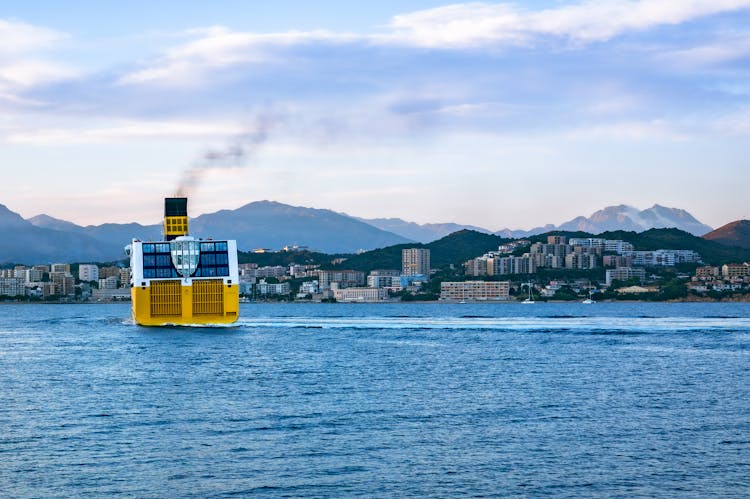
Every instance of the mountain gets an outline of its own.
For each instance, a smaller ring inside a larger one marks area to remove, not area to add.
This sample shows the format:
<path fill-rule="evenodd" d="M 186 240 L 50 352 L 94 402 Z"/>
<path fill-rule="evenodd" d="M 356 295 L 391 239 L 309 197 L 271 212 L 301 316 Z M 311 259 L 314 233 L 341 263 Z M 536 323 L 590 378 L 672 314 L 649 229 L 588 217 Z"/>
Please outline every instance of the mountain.
<path fill-rule="evenodd" d="M 223 210 L 215 213 L 202 215 L 190 221 L 191 233 L 199 236 L 237 239 L 239 248 L 245 250 L 256 248 L 265 248 L 278 249 L 288 245 L 300 245 L 328 253 L 349 253 L 408 242 L 408 239 L 377 228 L 355 219 L 330 210 L 298 207 L 270 201 L 257 201 L 233 210 Z"/>
<path fill-rule="evenodd" d="M 582 231 L 597 234 L 608 231 L 622 230 L 626 231 L 641 232 L 656 228 L 676 228 L 692 234 L 699 236 L 711 231 L 711 227 L 700 222 L 685 210 L 665 207 L 656 204 L 652 207 L 644 210 L 625 205 L 611 206 L 596 212 L 589 217 L 578 217 L 557 227 L 558 230 Z"/>
<path fill-rule="evenodd" d="M 471 230 L 489 234 L 492 232 L 480 227 L 450 223 L 436 223 L 418 224 L 414 222 L 410 222 L 397 218 L 382 218 L 368 219 L 353 217 L 358 220 L 383 230 L 389 232 L 399 235 L 407 239 L 423 243 L 428 243 L 439 239 L 455 232 L 462 230 Z"/>
<path fill-rule="evenodd" d="M 506 228 L 496 232 L 494 234 L 498 236 L 511 239 L 515 239 L 526 238 L 536 235 L 557 230 L 556 226 L 552 224 L 548 224 L 542 227 L 538 227 L 528 230 L 513 230 Z"/>
<path fill-rule="evenodd" d="M 704 239 L 716 242 L 728 246 L 734 246 L 744 248 L 750 248 L 750 220 L 739 220 L 725 225 L 703 236 Z"/>
<path fill-rule="evenodd" d="M 402 244 L 414 245 L 413 241 L 427 242 L 431 245 L 447 238 L 444 232 L 489 236 L 494 241 L 506 238 L 527 237 L 556 230 L 579 231 L 594 234 L 615 230 L 641 232 L 653 227 L 675 227 L 693 234 L 705 234 L 711 228 L 699 222 L 686 211 L 657 205 L 643 211 L 624 205 L 612 206 L 596 212 L 589 217 L 578 217 L 559 226 L 548 225 L 528 231 L 502 231 L 491 236 L 485 229 L 450 223 L 440 224 L 418 224 L 398 219 L 358 219 L 329 210 L 298 207 L 270 201 L 252 202 L 237 209 L 201 215 L 190 221 L 191 234 L 197 237 L 229 238 L 237 239 L 239 250 L 249 251 L 255 248 L 278 249 L 287 245 L 299 245 L 327 253 L 351 253 Z M 112 261 L 123 257 L 122 248 L 133 238 L 160 239 L 162 230 L 160 224 L 144 225 L 134 223 L 81 226 L 44 214 L 27 220 L 0 204 L 0 228 L 11 229 L 14 237 L 6 238 L 0 246 L 0 262 L 40 263 L 54 261 Z M 498 245 L 493 242 L 487 249 Z"/>
<path fill-rule="evenodd" d="M 604 232 L 621 230 L 625 231 L 640 232 L 656 228 L 676 228 L 697 236 L 705 234 L 711 231 L 711 227 L 700 222 L 685 210 L 674 208 L 669 208 L 656 204 L 650 208 L 642 210 L 626 205 L 609 206 L 594 213 L 589 217 L 579 216 L 558 226 L 548 225 L 525 231 L 504 229 L 495 233 L 504 237 L 522 238 L 552 231 L 581 231 L 596 235 Z"/>
<path fill-rule="evenodd" d="M 204 237 L 237 239 L 239 250 L 249 251 L 255 248 L 279 249 L 287 245 L 307 246 L 328 253 L 350 253 L 407 242 L 409 239 L 382 230 L 344 215 L 328 210 L 297 207 L 269 201 L 253 202 L 234 210 L 222 210 L 215 213 L 201 215 L 189 221 L 190 233 L 197 237 Z M 38 215 L 27 222 L 17 215 L 21 222 L 45 229 L 96 241 L 100 250 L 97 254 L 107 255 L 106 260 L 120 259 L 123 254 L 123 248 L 133 237 L 145 240 L 161 239 L 162 229 L 161 224 L 145 225 L 134 223 L 121 224 L 109 223 L 96 226 L 81 226 L 46 215 Z"/>
<path fill-rule="evenodd" d="M 112 260 L 107 249 L 102 247 L 101 243 L 88 236 L 39 227 L 24 219 L 18 214 L 13 212 L 3 205 L 0 205 L 0 228 L 3 232 L 4 237 L 0 239 L 0 263 L 19 263 L 26 264 L 79 261 L 107 261 Z M 122 254 L 122 245 L 119 245 L 119 253 L 115 258 Z"/>
<path fill-rule="evenodd" d="M 12 229 L 26 227 L 29 223 L 25 220 L 18 214 L 10 210 L 4 205 L 0 204 L 0 229 Z"/>

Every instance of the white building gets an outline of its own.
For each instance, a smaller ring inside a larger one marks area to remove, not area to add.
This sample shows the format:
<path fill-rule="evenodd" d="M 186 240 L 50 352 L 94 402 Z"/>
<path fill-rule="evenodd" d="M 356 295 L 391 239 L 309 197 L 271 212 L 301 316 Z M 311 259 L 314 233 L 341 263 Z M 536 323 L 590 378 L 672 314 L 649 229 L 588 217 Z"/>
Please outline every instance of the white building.
<path fill-rule="evenodd" d="M 688 263 L 695 263 L 700 262 L 700 256 L 697 252 L 690 250 L 672 250 L 660 249 L 651 251 L 632 251 L 622 253 L 626 256 L 631 256 L 633 259 L 633 265 L 646 266 L 673 266 L 677 264 Z"/>
<path fill-rule="evenodd" d="M 288 295 L 291 291 L 289 282 L 279 283 L 268 283 L 263 279 L 256 284 L 256 289 L 259 295 Z"/>
<path fill-rule="evenodd" d="M 386 289 L 382 288 L 356 287 L 348 287 L 350 288 L 336 289 L 333 290 L 334 298 L 340 302 L 375 302 L 385 300 L 388 298 L 388 293 Z"/>
<path fill-rule="evenodd" d="M 84 282 L 97 281 L 99 280 L 99 269 L 97 265 L 91 264 L 79 264 L 79 280 Z"/>
<path fill-rule="evenodd" d="M 373 288 L 393 288 L 401 286 L 400 280 L 400 276 L 380 275 L 372 275 L 372 274 L 367 277 L 367 286 Z"/>

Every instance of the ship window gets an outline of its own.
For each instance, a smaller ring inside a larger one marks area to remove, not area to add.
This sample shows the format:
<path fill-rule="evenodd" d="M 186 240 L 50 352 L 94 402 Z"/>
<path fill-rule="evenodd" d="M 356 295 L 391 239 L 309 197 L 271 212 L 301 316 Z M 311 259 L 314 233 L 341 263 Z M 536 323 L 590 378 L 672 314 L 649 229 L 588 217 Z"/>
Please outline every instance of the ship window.
<path fill-rule="evenodd" d="M 213 267 L 206 267 L 208 268 L 204 268 L 202 273 L 204 277 L 212 277 L 216 275 L 216 269 Z"/>
<path fill-rule="evenodd" d="M 219 265 L 228 265 L 228 257 L 227 253 L 218 253 L 220 254 L 216 254 L 216 264 Z"/>
<path fill-rule="evenodd" d="M 201 265 L 205 266 L 214 265 L 215 265 L 216 261 L 216 255 L 212 254 L 201 254 Z"/>
<path fill-rule="evenodd" d="M 210 252 L 214 251 L 214 243 L 212 242 L 202 242 L 201 245 L 201 252 Z"/>
<path fill-rule="evenodd" d="M 156 273 L 155 269 L 144 269 L 143 274 L 145 279 L 146 278 L 152 278 L 156 277 Z"/>
<path fill-rule="evenodd" d="M 154 251 L 154 244 L 143 244 L 143 253 L 153 253 Z"/>
<path fill-rule="evenodd" d="M 219 276 L 229 276 L 229 268 L 224 266 L 220 267 L 217 267 L 216 270 L 216 275 Z"/>
<path fill-rule="evenodd" d="M 172 277 L 172 269 L 166 268 L 157 268 L 156 271 L 156 276 L 159 278 L 168 278 Z"/>
<path fill-rule="evenodd" d="M 153 255 L 144 255 L 143 258 L 143 263 L 144 267 L 153 267 L 155 264 L 155 256 Z"/>
<path fill-rule="evenodd" d="M 171 267 L 171 257 L 168 255 L 157 255 L 156 258 L 156 266 L 161 267 Z"/>
<path fill-rule="evenodd" d="M 227 243 L 225 242 L 217 242 L 215 243 L 216 251 L 227 251 Z"/>
<path fill-rule="evenodd" d="M 156 246 L 156 252 L 161 253 L 170 253 L 170 247 L 169 243 L 158 243 L 154 246 Z"/>

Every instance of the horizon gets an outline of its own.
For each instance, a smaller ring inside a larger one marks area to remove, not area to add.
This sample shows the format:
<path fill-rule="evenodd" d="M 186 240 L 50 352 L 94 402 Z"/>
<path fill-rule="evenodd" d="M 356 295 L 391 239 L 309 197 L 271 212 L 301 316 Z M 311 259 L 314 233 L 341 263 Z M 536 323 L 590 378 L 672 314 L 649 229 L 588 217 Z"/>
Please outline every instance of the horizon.
<path fill-rule="evenodd" d="M 368 218 L 397 218 L 416 223 L 453 223 L 498 229 L 527 230 L 548 224 L 557 225 L 620 203 L 643 210 L 656 204 L 683 209 L 712 228 L 750 217 L 743 195 L 750 144 L 750 87 L 747 83 L 750 57 L 750 0 L 704 1 L 670 4 L 650 0 L 490 2 L 453 3 L 426 0 L 357 5 L 332 0 L 310 5 L 287 0 L 270 5 L 223 0 L 209 4 L 165 2 L 155 6 L 139 0 L 125 6 L 103 6 L 87 0 L 64 6 L 47 0 L 7 4 L 0 15 L 0 32 L 7 44 L 0 51 L 0 158 L 5 170 L 2 204 L 27 219 L 42 213 L 81 225 L 136 222 L 151 225 L 160 219 L 162 199 L 179 191 L 190 192 L 192 213 L 207 214 L 263 199 Z"/>

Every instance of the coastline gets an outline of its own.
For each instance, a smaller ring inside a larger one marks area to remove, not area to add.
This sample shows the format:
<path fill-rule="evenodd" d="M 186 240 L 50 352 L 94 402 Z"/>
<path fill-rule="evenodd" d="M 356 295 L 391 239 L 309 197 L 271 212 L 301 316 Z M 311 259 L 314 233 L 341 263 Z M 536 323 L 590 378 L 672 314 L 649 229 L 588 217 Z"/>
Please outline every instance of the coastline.
<path fill-rule="evenodd" d="M 473 304 L 514 305 L 522 305 L 523 301 L 513 300 L 468 300 L 464 303 L 456 301 L 427 300 L 421 301 L 389 301 L 367 302 L 328 302 L 298 301 L 279 301 L 259 301 L 243 302 L 243 304 L 273 304 L 284 303 L 288 304 L 351 305 L 372 305 L 395 304 L 435 304 L 456 305 Z M 737 296 L 716 299 L 705 297 L 688 297 L 679 299 L 667 300 L 597 300 L 596 303 L 718 303 L 750 303 L 750 293 Z M 130 304 L 130 300 L 114 301 L 18 301 L 9 300 L 0 302 L 0 306 L 7 305 L 97 305 Z M 580 304 L 580 300 L 537 300 L 535 304 Z"/>

